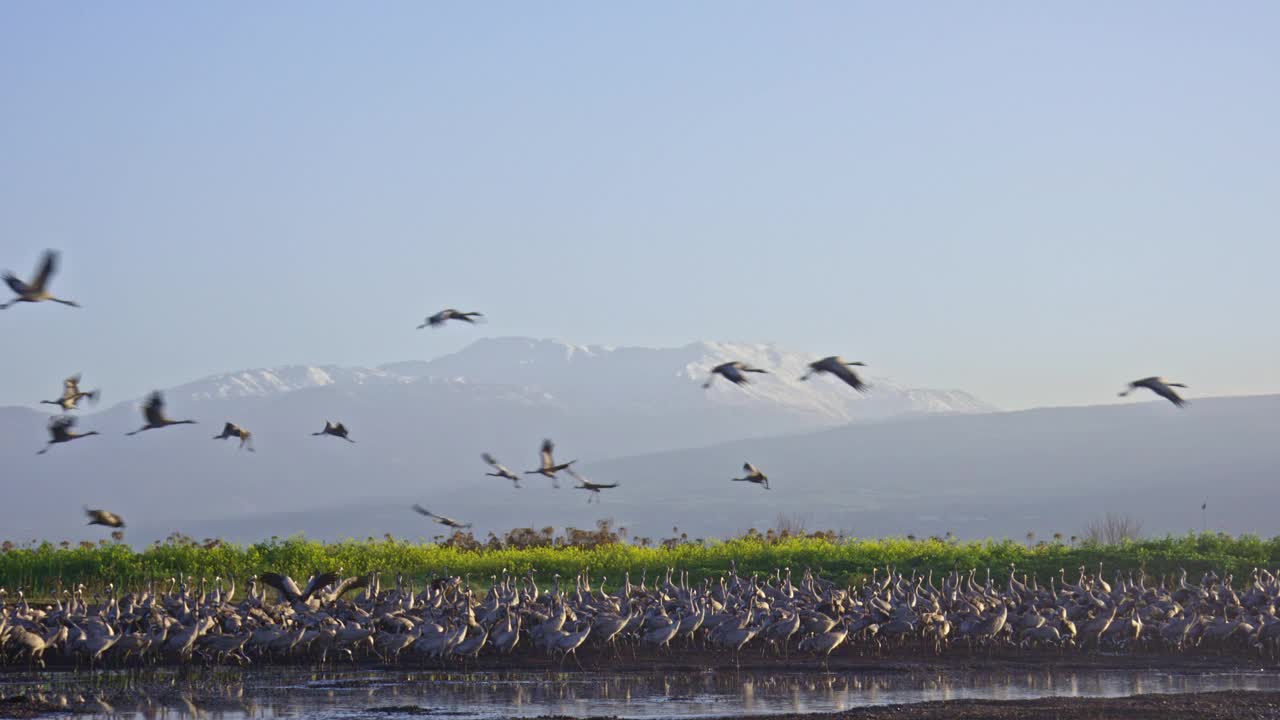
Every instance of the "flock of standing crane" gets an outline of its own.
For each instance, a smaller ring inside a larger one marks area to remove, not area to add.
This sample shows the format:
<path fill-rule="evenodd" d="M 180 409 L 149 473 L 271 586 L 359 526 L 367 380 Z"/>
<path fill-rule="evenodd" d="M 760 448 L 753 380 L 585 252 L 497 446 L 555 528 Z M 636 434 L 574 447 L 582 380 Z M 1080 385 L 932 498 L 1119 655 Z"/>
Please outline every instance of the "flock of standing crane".
<path fill-rule="evenodd" d="M 98 431 L 80 432 L 75 431 L 76 419 L 70 413 L 78 408 L 81 400 L 97 401 L 101 392 L 80 390 L 80 374 L 64 379 L 63 394 L 57 400 L 44 400 L 39 403 L 57 405 L 64 413 L 51 418 L 48 425 L 49 441 L 37 454 L 43 455 L 56 445 L 97 435 Z M 16 297 L 0 306 L 3 310 L 18 303 L 55 302 L 78 308 L 78 303 L 51 295 L 49 287 L 58 265 L 58 253 L 47 249 L 33 279 L 27 283 L 9 271 L 4 274 L 4 280 Z M 571 467 L 577 460 L 558 464 L 553 455 L 554 443 L 549 439 L 542 442 L 539 468 L 523 473 L 549 477 L 554 488 L 559 488 L 558 473 L 565 472 L 579 483 L 574 488 L 589 491 L 588 503 L 598 499 L 601 491 L 618 487 L 618 483 L 596 483 L 582 476 Z M 849 362 L 838 356 L 830 356 L 809 363 L 807 372 L 799 378 L 802 382 L 816 375 L 829 374 L 861 393 L 870 387 L 852 368 L 866 366 L 862 361 Z M 166 415 L 164 397 L 156 390 L 147 399 L 142 408 L 145 424 L 127 435 L 179 425 L 196 424 L 195 419 L 173 420 Z M 731 361 L 714 366 L 702 388 L 710 388 L 717 375 L 738 386 L 750 384 L 746 374 L 766 374 L 770 372 L 739 361 Z M 1186 403 L 1173 388 L 1185 388 L 1185 384 L 1166 381 L 1159 377 L 1147 377 L 1132 382 L 1119 395 L 1123 397 L 1138 389 L 1148 389 L 1179 407 Z M 427 317 L 418 328 L 439 328 L 452 321 L 474 324 L 483 313 L 448 308 Z M 239 439 L 239 448 L 253 452 L 252 432 L 232 422 L 226 422 L 222 431 L 214 440 Z M 494 471 L 485 475 L 511 480 L 514 488 L 520 488 L 520 477 L 496 460 L 492 455 L 485 453 L 481 457 Z M 755 484 L 766 490 L 770 489 L 768 476 L 749 462 L 742 465 L 746 476 L 730 480 Z M 343 423 L 326 420 L 324 428 L 312 436 L 329 436 L 356 443 Z M 471 526 L 414 506 L 417 511 L 447 527 L 464 528 Z M 90 524 L 100 524 L 92 513 L 105 511 L 90 511 Z M 106 513 L 118 521 L 120 517 Z M 124 527 L 122 522 L 112 527 Z"/>
<path fill-rule="evenodd" d="M 1204 652 L 1276 659 L 1280 650 L 1280 579 L 1265 569 L 1254 569 L 1238 588 L 1232 577 L 1207 573 L 1194 585 L 1185 573 L 1158 577 L 1117 571 L 1109 584 L 1099 571 L 1070 580 L 1063 571 L 1047 578 L 1020 576 L 1011 565 L 1007 577 L 978 579 L 975 570 L 954 570 L 943 577 L 877 569 L 856 585 L 840 585 L 806 569 L 796 581 L 787 567 L 762 577 L 740 575 L 732 564 L 726 574 L 696 582 L 671 567 L 650 582 L 646 572 L 635 585 L 628 574 L 612 589 L 584 569 L 565 588 L 557 574 L 551 588 L 540 588 L 534 575 L 496 574 L 482 598 L 464 578 L 448 575 L 426 578 L 420 586 L 400 575 L 384 589 L 379 572 L 344 578 L 340 571 L 317 574 L 301 585 L 285 575 L 270 572 L 249 579 L 246 595 L 238 597 L 235 579 L 173 578 L 125 592 L 111 585 L 89 596 L 82 586 L 57 592 L 50 604 L 36 608 L 19 592 L 11 605 L 0 588 L 0 664 L 45 665 L 45 660 L 92 667 L 159 663 L 360 662 L 450 665 L 518 655 L 533 663 L 540 656 L 564 661 L 582 649 L 617 658 L 642 652 L 705 658 L 705 653 L 731 654 L 735 665 L 748 647 L 783 659 L 795 652 L 826 659 L 837 653 L 864 655 L 989 653 L 1003 649 L 1040 649 L 1050 652 Z"/>

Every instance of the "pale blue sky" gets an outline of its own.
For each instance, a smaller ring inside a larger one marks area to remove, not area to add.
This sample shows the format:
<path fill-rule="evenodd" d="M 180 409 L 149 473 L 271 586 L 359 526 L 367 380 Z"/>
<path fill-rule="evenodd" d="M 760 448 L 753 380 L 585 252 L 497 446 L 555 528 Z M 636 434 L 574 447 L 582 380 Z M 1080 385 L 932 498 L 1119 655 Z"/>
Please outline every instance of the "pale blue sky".
<path fill-rule="evenodd" d="M 908 384 L 963 388 L 1005 407 L 1113 401 L 1124 380 L 1159 372 L 1188 382 L 1194 395 L 1280 391 L 1277 269 L 1280 265 L 1280 3 L 732 2 L 682 3 L 0 3 L 0 266 L 29 274 L 43 247 L 62 248 L 64 267 L 55 288 L 86 307 L 20 306 L 0 314 L 0 404 L 33 404 L 77 369 L 114 401 L 211 373 L 281 363 L 373 363 L 438 355 L 482 335 L 542 335 L 582 343 L 676 345 L 699 339 L 762 341 L 867 360 L 876 372 Z M 412 329 L 425 314 L 448 305 L 489 313 L 489 325 L 429 333 Z"/>

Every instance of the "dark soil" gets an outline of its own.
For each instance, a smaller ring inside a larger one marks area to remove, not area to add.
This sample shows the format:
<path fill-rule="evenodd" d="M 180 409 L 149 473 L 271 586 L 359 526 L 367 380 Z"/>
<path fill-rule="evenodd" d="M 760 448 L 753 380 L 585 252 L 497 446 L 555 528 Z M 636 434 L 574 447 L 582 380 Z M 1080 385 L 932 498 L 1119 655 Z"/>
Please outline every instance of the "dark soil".
<path fill-rule="evenodd" d="M 960 700 L 860 708 L 838 713 L 757 716 L 752 720 L 823 720 L 838 718 L 842 720 L 1024 720 L 1099 720 L 1105 718 L 1167 720 L 1280 720 L 1280 692 L 1230 691 L 1220 692 L 1142 695 L 1122 698 L 1050 698 L 1008 701 Z M 755 652 L 744 652 L 738 659 L 742 672 L 820 673 L 824 671 L 882 674 L 915 673 L 1013 673 L 1052 670 L 1122 671 L 1155 669 L 1160 671 L 1201 673 L 1274 670 L 1275 664 L 1256 658 L 1146 654 L 1114 655 L 1025 651 L 940 657 L 908 653 L 886 656 L 850 654 L 834 657 L 826 664 L 808 657 L 785 660 Z M 584 671 L 645 675 L 704 672 L 709 669 L 734 671 L 733 656 L 700 652 L 615 657 L 611 652 L 584 651 L 579 659 Z M 161 682 L 145 690 L 159 700 L 186 687 L 205 712 L 227 701 L 221 698 L 218 669 L 193 667 L 182 670 L 179 683 Z M 466 670 L 496 671 L 555 670 L 561 662 L 532 655 L 509 657 L 487 657 L 468 663 Z M 0 698 L 0 718 L 29 718 L 88 709 L 63 707 L 22 697 Z M 396 703 L 363 710 L 370 718 L 392 713 L 445 716 L 447 712 Z M 562 667 L 565 674 L 578 673 L 577 665 L 571 657 Z M 256 665 L 247 673 L 280 671 L 270 665 Z M 419 663 L 404 663 L 399 670 L 417 670 Z M 335 688 L 357 681 L 334 678 Z M 463 669 L 455 663 L 443 672 L 456 673 Z M 441 667 L 430 662 L 421 668 L 429 672 Z M 73 680 L 79 675 L 53 673 Z M 106 700 L 116 701 L 108 687 Z M 234 703 L 226 707 L 230 711 L 242 708 Z M 378 664 L 361 665 L 374 670 Z"/>
<path fill-rule="evenodd" d="M 1143 695 L 1123 698 L 1049 698 L 1015 701 L 961 700 L 863 708 L 836 714 L 780 715 L 766 716 L 772 720 L 905 720 L 1268 720 L 1280 718 L 1280 692 L 1230 692 Z"/>
<path fill-rule="evenodd" d="M 33 718 L 61 710 L 57 706 L 22 696 L 13 696 L 15 697 L 0 698 L 0 718 Z"/>

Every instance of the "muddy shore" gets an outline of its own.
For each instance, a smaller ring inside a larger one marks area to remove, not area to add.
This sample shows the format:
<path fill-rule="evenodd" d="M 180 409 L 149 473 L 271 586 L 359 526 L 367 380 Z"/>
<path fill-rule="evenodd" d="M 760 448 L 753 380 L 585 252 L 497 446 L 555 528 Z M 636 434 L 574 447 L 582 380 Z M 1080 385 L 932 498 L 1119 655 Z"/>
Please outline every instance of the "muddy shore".
<path fill-rule="evenodd" d="M 1119 698 L 1070 698 L 1060 697 L 1015 701 L 962 700 L 891 705 L 855 709 L 839 713 L 783 714 L 741 717 L 747 720 L 1266 720 L 1280 720 L 1280 692 L 1212 692 L 1202 693 L 1147 695 Z M 0 718 L 37 718 L 56 713 L 95 711 L 89 708 L 67 708 L 23 697 L 0 699 Z M 412 707 L 370 708 L 361 714 L 370 717 L 419 714 L 429 717 L 433 712 Z M 558 716 L 542 716 L 534 720 L 581 720 Z M 614 720 L 608 716 L 588 720 Z"/>
<path fill-rule="evenodd" d="M 646 682 L 670 685 L 668 692 L 686 695 L 707 689 L 703 677 L 721 678 L 732 695 L 736 684 L 754 673 L 755 693 L 765 693 L 781 679 L 815 690 L 831 686 L 860 695 L 869 691 L 887 692 L 925 682 L 962 690 L 1003 682 L 1015 687 L 1020 682 L 1051 694 L 1065 678 L 1141 672 L 1186 676 L 1250 673 L 1268 677 L 1280 676 L 1280 668 L 1269 662 L 1232 657 L 1019 652 L 940 657 L 929 655 L 869 656 L 847 655 L 832 658 L 826 665 L 811 658 L 784 659 L 744 652 L 735 670 L 732 656 L 702 653 L 629 657 L 589 651 L 582 653 L 580 671 L 571 658 L 564 666 L 545 657 L 483 658 L 465 669 L 497 678 L 519 673 L 538 685 L 567 687 L 587 682 L 615 683 L 618 691 Z M 471 682 L 458 664 L 416 663 L 390 667 L 371 662 L 326 668 L 258 663 L 244 669 L 193 666 L 92 674 L 55 669 L 42 673 L 0 674 L 12 692 L 27 682 L 53 691 L 18 697 L 0 697 L 0 718 L 31 718 L 57 713 L 92 713 L 103 715 L 142 710 L 137 696 L 146 697 L 147 708 L 171 707 L 178 717 L 195 717 L 194 710 L 235 714 L 262 704 L 304 714 L 309 710 L 290 687 L 305 687 L 315 693 L 352 691 L 373 681 L 420 684 Z M 741 717 L 776 720 L 794 719 L 905 720 L 1052 718 L 1059 720 L 1130 718 L 1208 720 L 1280 718 L 1280 692 L 1272 683 L 1219 692 L 1218 687 L 1145 682 L 1147 693 L 1128 697 L 1051 697 L 1024 700 L 956 699 L 861 707 L 842 711 L 795 714 L 790 707 L 777 714 L 744 713 Z M 380 718 L 447 714 L 433 691 L 427 695 L 381 691 L 373 705 L 351 707 L 346 716 Z M 486 702 L 479 695 L 466 701 Z"/>
<path fill-rule="evenodd" d="M 740 716 L 745 720 L 1271 720 L 1280 719 L 1280 692 L 1212 692 L 1165 695 L 1148 695 L 1120 698 L 1067 698 L 1057 697 L 1034 700 L 1008 701 L 962 700 L 891 705 L 857 709 L 836 713 L 817 713 L 794 715 Z M 548 716 L 536 720 L 569 720 L 568 718 Z"/>

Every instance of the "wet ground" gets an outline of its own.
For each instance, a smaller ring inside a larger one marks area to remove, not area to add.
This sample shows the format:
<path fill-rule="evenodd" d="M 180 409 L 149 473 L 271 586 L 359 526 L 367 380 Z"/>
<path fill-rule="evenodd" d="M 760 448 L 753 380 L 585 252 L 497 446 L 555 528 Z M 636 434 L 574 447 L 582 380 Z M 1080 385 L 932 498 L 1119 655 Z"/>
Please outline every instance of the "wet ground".
<path fill-rule="evenodd" d="M 73 711 L 97 718 L 314 718 L 326 720 L 422 718 L 611 717 L 636 719 L 767 716 L 775 720 L 803 715 L 810 720 L 829 716 L 871 720 L 942 718 L 1136 718 L 1280 718 L 1280 671 L 1210 660 L 1173 662 L 1174 667 L 1140 666 L 1127 657 L 1113 666 L 983 663 L 947 667 L 895 665 L 878 670 L 731 671 L 561 672 L 536 671 L 467 673 L 378 669 L 328 671 L 288 668 L 146 670 L 87 673 L 10 673 L 0 677 L 0 697 L 23 699 L 0 702 L 0 716 L 33 717 Z"/>

